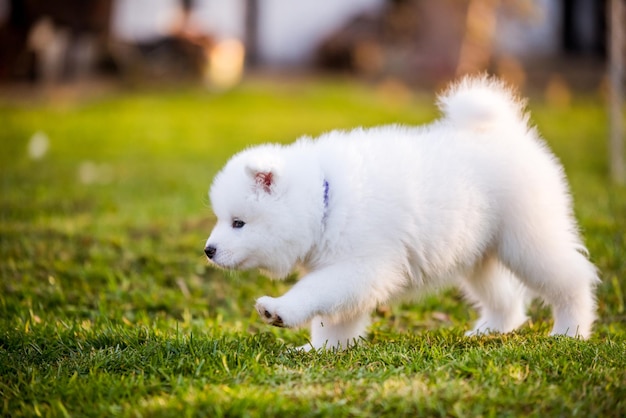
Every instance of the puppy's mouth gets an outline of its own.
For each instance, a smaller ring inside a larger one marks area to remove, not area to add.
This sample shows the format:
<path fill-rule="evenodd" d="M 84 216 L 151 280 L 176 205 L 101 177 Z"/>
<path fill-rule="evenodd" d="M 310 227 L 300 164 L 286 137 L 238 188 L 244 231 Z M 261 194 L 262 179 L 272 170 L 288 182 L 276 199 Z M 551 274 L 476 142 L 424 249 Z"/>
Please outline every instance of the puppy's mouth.
<path fill-rule="evenodd" d="M 207 258 L 210 263 L 222 269 L 229 270 L 238 270 L 247 269 L 246 265 L 247 259 L 243 259 L 239 260 L 234 259 L 230 253 L 225 254 L 217 254 L 211 258 Z"/>
<path fill-rule="evenodd" d="M 226 261 L 222 261 L 214 259 L 209 259 L 209 262 L 214 265 L 220 268 L 228 270 L 239 270 L 242 263 L 238 262 Z"/>

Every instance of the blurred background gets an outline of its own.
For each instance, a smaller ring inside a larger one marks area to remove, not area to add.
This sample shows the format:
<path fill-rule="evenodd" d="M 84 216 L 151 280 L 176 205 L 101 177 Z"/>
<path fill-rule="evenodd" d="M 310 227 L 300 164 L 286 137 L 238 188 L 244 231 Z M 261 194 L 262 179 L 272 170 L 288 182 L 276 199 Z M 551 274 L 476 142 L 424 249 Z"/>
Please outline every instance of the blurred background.
<path fill-rule="evenodd" d="M 399 91 L 408 86 L 437 87 L 459 74 L 484 70 L 495 73 L 522 87 L 528 84 L 543 89 L 555 100 L 567 100 L 568 89 L 596 90 L 602 88 L 607 58 L 607 0 L 592 0 L 306 0 L 294 2 L 279 0 L 0 0 L 0 83 L 63 84 L 97 80 L 121 80 L 128 83 L 174 80 L 196 80 L 210 87 L 225 88 L 235 85 L 245 73 L 338 73 L 384 84 Z"/>
<path fill-rule="evenodd" d="M 267 77 L 280 83 L 289 77 L 330 75 L 368 83 L 398 102 L 407 101 L 416 90 L 435 91 L 459 75 L 480 72 L 494 73 L 520 89 L 523 94 L 541 94 L 548 105 L 567 106 L 577 94 L 595 95 L 609 101 L 611 171 L 615 179 L 625 183 L 623 121 L 625 1 L 619 0 L 305 0 L 294 2 L 275 0 L 0 0 L 0 95 L 12 99 L 24 97 L 24 88 L 56 100 L 59 91 L 99 92 L 127 86 L 157 86 L 185 83 L 219 91 L 234 88 L 246 77 Z"/>

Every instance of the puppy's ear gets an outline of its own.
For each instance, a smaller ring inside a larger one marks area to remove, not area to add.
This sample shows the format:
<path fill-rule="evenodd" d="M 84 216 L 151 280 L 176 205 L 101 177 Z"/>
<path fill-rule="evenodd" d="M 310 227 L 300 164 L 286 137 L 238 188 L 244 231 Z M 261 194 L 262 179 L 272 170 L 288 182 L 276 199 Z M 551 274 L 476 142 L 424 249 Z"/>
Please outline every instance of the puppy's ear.
<path fill-rule="evenodd" d="M 275 184 L 276 176 L 274 171 L 270 170 L 261 170 L 254 168 L 250 166 L 246 166 L 246 173 L 253 179 L 256 188 L 263 191 L 268 194 L 271 194 Z"/>

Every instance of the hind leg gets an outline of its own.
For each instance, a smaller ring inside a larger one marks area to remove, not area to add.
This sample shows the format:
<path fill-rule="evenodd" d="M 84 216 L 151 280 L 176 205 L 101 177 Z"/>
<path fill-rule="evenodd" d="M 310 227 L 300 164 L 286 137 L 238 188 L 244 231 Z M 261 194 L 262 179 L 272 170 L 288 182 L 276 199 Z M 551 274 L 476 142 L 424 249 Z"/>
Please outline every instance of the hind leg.
<path fill-rule="evenodd" d="M 585 339 L 589 338 L 596 315 L 596 303 L 594 293 L 595 284 L 598 280 L 595 268 L 582 254 L 575 252 L 571 257 L 571 265 L 566 266 L 570 269 L 565 271 L 565 280 L 555 280 L 553 292 L 546 292 L 544 298 L 552 307 L 554 319 L 554 325 L 550 335 L 560 335 L 577 336 Z"/>
<path fill-rule="evenodd" d="M 476 322 L 474 328 L 466 335 L 477 335 L 492 332 L 506 333 L 516 329 L 526 321 L 526 303 L 528 299 L 527 289 L 516 279 L 510 271 L 499 262 L 494 255 L 485 259 L 463 283 L 463 289 L 468 299 L 474 303 L 479 311 L 479 318 Z"/>
<path fill-rule="evenodd" d="M 588 338 L 595 318 L 595 307 L 594 288 L 598 280 L 596 269 L 581 251 L 585 248 L 579 243 L 577 237 L 570 233 L 564 233 L 544 228 L 541 234 L 534 235 L 519 233 L 505 238 L 499 251 L 501 259 L 516 274 L 519 279 L 552 307 L 554 319 L 554 326 L 551 334 Z"/>

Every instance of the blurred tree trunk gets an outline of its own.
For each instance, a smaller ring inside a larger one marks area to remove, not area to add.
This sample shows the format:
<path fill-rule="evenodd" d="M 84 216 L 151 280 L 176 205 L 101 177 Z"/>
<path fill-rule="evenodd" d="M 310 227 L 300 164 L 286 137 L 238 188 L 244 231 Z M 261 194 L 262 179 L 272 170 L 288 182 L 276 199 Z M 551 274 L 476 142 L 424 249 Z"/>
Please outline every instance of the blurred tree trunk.
<path fill-rule="evenodd" d="M 467 7 L 465 33 L 462 41 L 456 73 L 459 75 L 484 71 L 488 66 L 491 58 L 493 46 L 493 38 L 496 30 L 497 10 L 500 4 L 500 0 L 470 0 Z"/>
<path fill-rule="evenodd" d="M 244 42 L 246 51 L 245 50 L 246 57 L 245 59 L 247 67 L 255 67 L 258 63 L 258 44 L 259 22 L 259 0 L 245 0 L 245 38 Z"/>
<path fill-rule="evenodd" d="M 626 183 L 626 169 L 624 159 L 624 125 L 623 121 L 624 81 L 624 44 L 625 32 L 624 28 L 625 16 L 624 0 L 610 0 L 610 6 L 608 9 L 610 29 L 609 36 L 609 44 L 610 52 L 609 57 L 610 129 L 609 152 L 611 176 L 614 182 L 621 184 Z"/>

